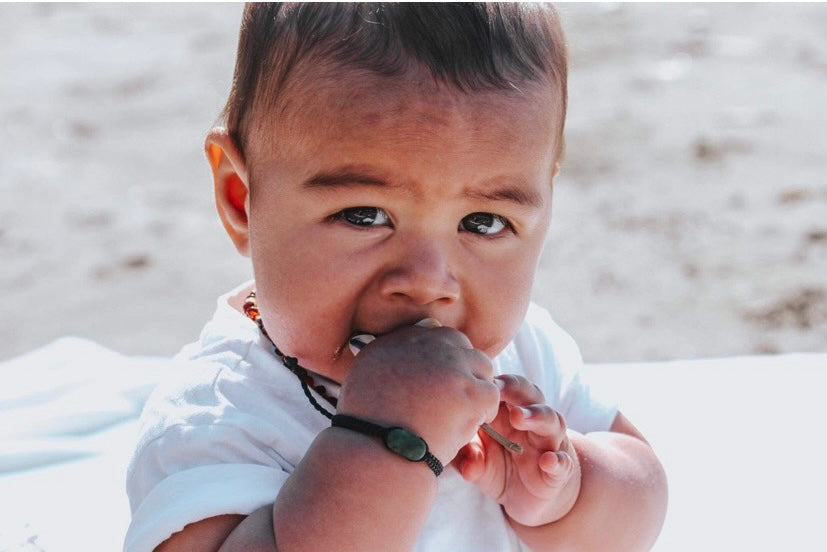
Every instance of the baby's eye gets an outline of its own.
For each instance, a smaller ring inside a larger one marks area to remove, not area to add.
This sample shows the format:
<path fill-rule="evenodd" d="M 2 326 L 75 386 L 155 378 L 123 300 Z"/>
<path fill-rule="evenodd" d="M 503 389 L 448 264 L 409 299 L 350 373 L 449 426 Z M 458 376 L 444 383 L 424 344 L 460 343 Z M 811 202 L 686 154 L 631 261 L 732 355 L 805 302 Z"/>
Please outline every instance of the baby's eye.
<path fill-rule="evenodd" d="M 387 214 L 383 209 L 374 207 L 356 207 L 344 209 L 337 214 L 337 218 L 355 226 L 365 227 L 372 226 L 381 226 L 389 224 L 389 218 Z"/>
<path fill-rule="evenodd" d="M 460 229 L 477 234 L 488 235 L 497 235 L 511 227 L 510 223 L 502 217 L 491 213 L 480 212 L 476 212 L 468 215 L 463 218 L 460 223 Z"/>

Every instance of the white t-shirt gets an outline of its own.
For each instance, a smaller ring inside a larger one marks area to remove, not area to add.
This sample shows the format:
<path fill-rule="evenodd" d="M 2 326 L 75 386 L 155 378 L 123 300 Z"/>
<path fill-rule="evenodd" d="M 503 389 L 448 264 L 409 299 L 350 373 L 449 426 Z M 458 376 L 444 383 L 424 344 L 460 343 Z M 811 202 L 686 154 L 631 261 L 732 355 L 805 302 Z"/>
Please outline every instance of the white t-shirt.
<path fill-rule="evenodd" d="M 198 342 L 186 346 L 178 356 L 189 361 L 171 366 L 170 380 L 158 386 L 147 402 L 142 415 L 139 441 L 127 472 L 127 491 L 133 516 L 123 545 L 125 552 L 149 552 L 187 524 L 222 514 L 249 514 L 273 500 L 318 433 L 331 422 L 312 407 L 301 390 L 298 379 L 273 355 L 273 348 L 254 323 L 229 305 L 228 300 L 239 288 L 219 298 L 217 312 L 203 330 Z M 578 371 L 582 361 L 574 341 L 553 322 L 548 312 L 532 304 L 515 338 L 494 361 L 495 374 L 522 374 L 542 388 L 548 404 L 564 415 L 569 427 L 583 433 L 608 430 L 616 415 L 616 406 L 596 396 L 582 381 Z M 496 503 L 467 482 L 449 465 L 439 478 L 438 496 L 416 546 L 415 551 L 517 551 L 523 548 Z M 317 400 L 334 412 L 334 408 L 317 396 Z"/>

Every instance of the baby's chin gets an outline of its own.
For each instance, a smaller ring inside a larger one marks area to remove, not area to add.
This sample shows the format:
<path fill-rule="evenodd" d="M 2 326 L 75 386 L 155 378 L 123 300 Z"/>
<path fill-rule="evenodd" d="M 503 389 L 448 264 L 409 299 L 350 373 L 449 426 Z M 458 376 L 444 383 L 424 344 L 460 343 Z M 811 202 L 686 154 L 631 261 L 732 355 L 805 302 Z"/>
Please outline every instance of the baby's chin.
<path fill-rule="evenodd" d="M 300 363 L 305 369 L 341 384 L 349 371 L 354 358 L 352 354 L 348 351 L 346 345 L 331 348 L 332 353 L 325 354 L 320 353 L 299 357 Z"/>
<path fill-rule="evenodd" d="M 492 360 L 504 350 L 507 344 L 507 342 L 501 344 L 497 343 L 486 347 L 475 347 L 479 350 L 486 354 Z"/>
<path fill-rule="evenodd" d="M 469 330 L 466 334 L 473 345 L 475 349 L 485 353 L 488 357 L 492 359 L 498 355 L 507 345 L 510 340 L 498 335 L 480 335 L 472 330 Z"/>

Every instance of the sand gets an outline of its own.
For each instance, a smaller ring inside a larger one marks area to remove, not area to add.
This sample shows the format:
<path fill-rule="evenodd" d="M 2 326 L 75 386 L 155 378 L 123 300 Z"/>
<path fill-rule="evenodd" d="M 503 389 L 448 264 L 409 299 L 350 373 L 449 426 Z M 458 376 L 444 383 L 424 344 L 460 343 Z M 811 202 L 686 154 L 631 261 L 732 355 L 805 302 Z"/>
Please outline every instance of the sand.
<path fill-rule="evenodd" d="M 827 145 L 827 5 L 574 5 L 561 5 L 571 50 L 568 154 L 556 186 L 554 219 L 533 294 L 577 340 L 588 362 L 636 361 L 787 352 L 827 351 Z M 0 359 L 9 358 L 65 335 L 80 335 L 126 354 L 169 355 L 194 338 L 213 309 L 215 297 L 250 275 L 249 263 L 235 252 L 213 212 L 210 175 L 202 153 L 203 136 L 219 112 L 230 84 L 240 5 L 1 5 L 0 18 L 7 23 L 0 41 Z"/>

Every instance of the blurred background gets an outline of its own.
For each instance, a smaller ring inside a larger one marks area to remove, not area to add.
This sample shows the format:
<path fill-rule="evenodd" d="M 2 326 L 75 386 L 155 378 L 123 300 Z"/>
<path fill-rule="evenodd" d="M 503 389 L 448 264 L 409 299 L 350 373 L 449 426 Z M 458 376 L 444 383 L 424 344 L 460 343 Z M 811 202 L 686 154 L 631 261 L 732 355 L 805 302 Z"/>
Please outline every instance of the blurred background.
<path fill-rule="evenodd" d="M 554 220 L 533 295 L 576 338 L 587 362 L 633 361 L 827 350 L 827 33 L 827 4 L 564 4 L 560 6 L 571 54 L 566 161 L 556 182 Z M 0 17 L 7 23 L 0 38 L 0 361 L 68 335 L 83 336 L 125 354 L 170 355 L 196 336 L 213 311 L 216 297 L 251 276 L 248 261 L 237 255 L 214 213 L 211 178 L 202 151 L 203 137 L 218 115 L 230 86 L 241 4 L 1 4 Z"/>

